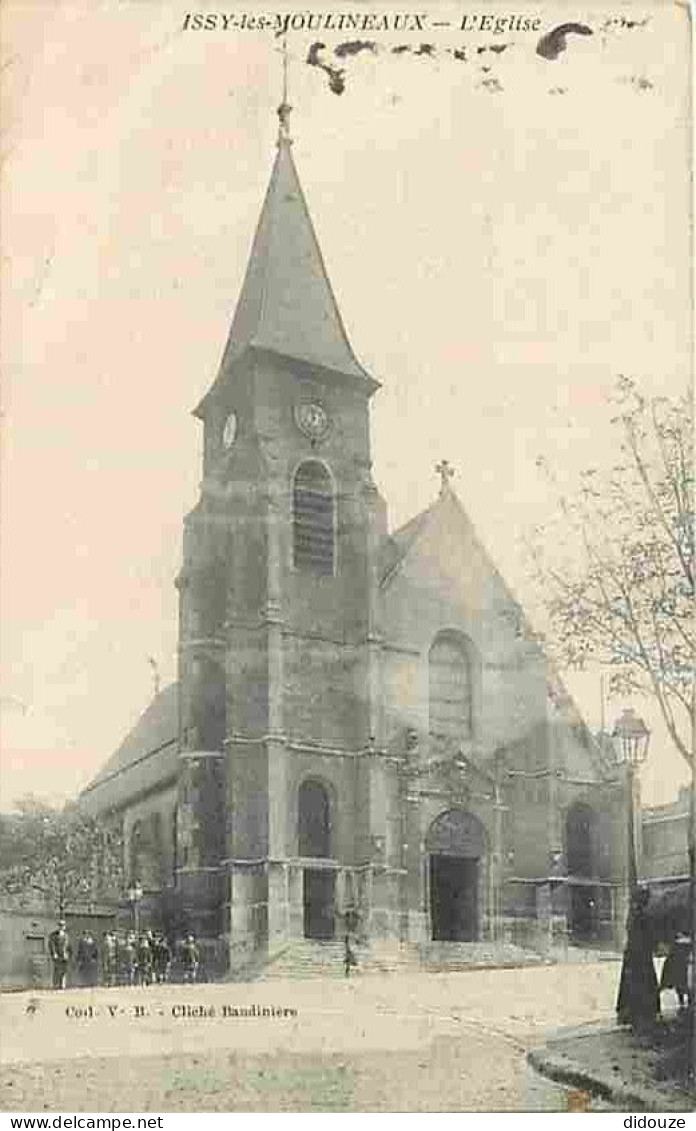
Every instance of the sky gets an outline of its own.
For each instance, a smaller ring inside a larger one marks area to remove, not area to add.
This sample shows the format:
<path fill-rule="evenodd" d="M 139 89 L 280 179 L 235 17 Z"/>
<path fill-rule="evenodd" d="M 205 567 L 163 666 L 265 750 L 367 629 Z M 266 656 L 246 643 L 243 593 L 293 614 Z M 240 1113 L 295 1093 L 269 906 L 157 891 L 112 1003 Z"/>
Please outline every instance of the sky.
<path fill-rule="evenodd" d="M 537 464 L 541 456 L 569 489 L 582 467 L 611 463 L 613 444 L 605 398 L 619 372 L 632 375 L 647 394 L 677 395 L 691 380 L 688 145 L 689 30 L 685 7 L 676 4 L 586 5 L 574 16 L 594 33 L 571 35 L 553 60 L 535 51 L 541 34 L 565 19 L 563 7 L 538 6 L 539 32 L 460 32 L 461 16 L 506 9 L 431 4 L 425 31 L 346 32 L 295 30 L 287 36 L 293 151 L 329 273 L 355 353 L 381 384 L 372 415 L 374 473 L 395 527 L 431 501 L 438 490 L 434 464 L 444 457 L 457 469 L 454 485 L 503 574 L 525 604 L 537 601 L 521 552 L 525 533 L 551 513 L 549 487 Z M 184 30 L 186 12 L 219 12 L 224 6 L 114 0 L 5 0 L 0 18 L 4 87 L 0 218 L 3 230 L 1 342 L 2 410 L 0 580 L 0 809 L 29 791 L 64 799 L 86 784 L 152 699 L 154 657 L 164 683 L 176 676 L 176 590 L 183 516 L 196 500 L 200 476 L 200 426 L 189 413 L 215 378 L 274 155 L 282 71 L 280 41 L 270 30 Z M 650 703 L 638 705 L 654 731 L 643 776 L 644 800 L 669 801 L 686 774 Z M 599 674 L 592 672 L 566 679 L 592 727 L 600 722 Z M 343 94 L 332 93 L 326 71 L 305 61 L 317 41 L 320 61 L 345 68 Z M 334 48 L 357 38 L 375 46 L 338 60 Z M 346 13 L 392 11 L 353 2 Z M 249 1 L 249 13 L 277 11 Z M 625 703 L 608 705 L 609 722 Z"/>

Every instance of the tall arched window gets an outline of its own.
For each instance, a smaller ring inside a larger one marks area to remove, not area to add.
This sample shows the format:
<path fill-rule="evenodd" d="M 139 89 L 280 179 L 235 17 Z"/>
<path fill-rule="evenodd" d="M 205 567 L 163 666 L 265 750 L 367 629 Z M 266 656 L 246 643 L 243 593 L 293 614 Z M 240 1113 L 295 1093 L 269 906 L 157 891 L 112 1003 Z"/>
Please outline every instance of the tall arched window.
<path fill-rule="evenodd" d="M 322 575 L 332 575 L 334 570 L 335 515 L 333 486 L 329 473 L 320 462 L 312 460 L 302 463 L 295 474 L 293 494 L 293 558 L 295 567 Z"/>
<path fill-rule="evenodd" d="M 470 659 L 464 639 L 455 633 L 443 633 L 437 636 L 429 652 L 429 713 L 431 734 L 459 739 L 470 736 L 472 731 L 472 700 Z"/>
<path fill-rule="evenodd" d="M 163 851 L 161 815 L 156 811 L 145 818 L 136 820 L 132 827 L 130 839 L 130 876 L 132 880 L 140 882 L 146 890 L 155 889 L 161 885 L 163 876 Z"/>
<path fill-rule="evenodd" d="M 322 783 L 316 780 L 308 779 L 300 786 L 298 802 L 298 850 L 301 857 L 325 858 L 331 856 L 331 820 L 329 795 Z"/>

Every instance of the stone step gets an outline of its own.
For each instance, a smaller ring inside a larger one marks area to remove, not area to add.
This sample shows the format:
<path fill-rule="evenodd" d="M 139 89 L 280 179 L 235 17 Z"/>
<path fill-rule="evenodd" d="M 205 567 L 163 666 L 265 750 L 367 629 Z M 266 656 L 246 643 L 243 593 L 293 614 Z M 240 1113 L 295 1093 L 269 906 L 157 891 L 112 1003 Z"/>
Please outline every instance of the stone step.
<path fill-rule="evenodd" d="M 452 971 L 479 966 L 506 965 L 521 965 L 540 962 L 540 955 L 511 946 L 494 947 L 490 944 L 477 943 L 415 944 L 382 943 L 378 941 L 367 945 L 353 945 L 358 964 L 353 972 L 361 975 L 386 974 L 410 971 Z M 264 979 L 328 977 L 345 977 L 344 962 L 344 946 L 341 941 L 321 942 L 313 940 L 299 940 L 289 944 L 265 966 L 260 975 Z"/>
<path fill-rule="evenodd" d="M 304 979 L 314 977 L 345 977 L 344 968 L 344 943 L 336 941 L 301 940 L 290 944 L 274 957 L 269 962 L 261 974 L 262 980 L 295 979 Z"/>
<path fill-rule="evenodd" d="M 566 947 L 543 952 L 523 948 L 511 943 L 473 942 L 457 942 L 399 943 L 374 940 L 368 944 L 352 944 L 359 965 L 350 973 L 360 976 L 381 975 L 409 972 L 452 973 L 487 967 L 519 967 L 549 963 L 594 961 L 616 957 L 615 953 L 586 952 L 580 948 Z M 265 964 L 257 975 L 263 980 L 330 978 L 344 978 L 344 943 L 339 940 L 323 941 L 306 939 L 291 942 Z"/>

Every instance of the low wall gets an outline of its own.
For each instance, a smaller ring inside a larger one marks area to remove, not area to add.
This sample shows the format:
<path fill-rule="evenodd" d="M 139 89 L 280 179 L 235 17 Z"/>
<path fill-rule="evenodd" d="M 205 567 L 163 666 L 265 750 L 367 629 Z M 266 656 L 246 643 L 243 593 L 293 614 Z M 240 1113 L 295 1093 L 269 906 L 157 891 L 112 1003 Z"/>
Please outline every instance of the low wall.
<path fill-rule="evenodd" d="M 44 909 L 0 908 L 0 987 L 6 989 L 50 986 L 51 982 L 51 967 L 48 951 L 48 936 L 56 926 L 56 916 Z M 79 935 L 89 928 L 99 943 L 104 932 L 115 925 L 115 915 L 110 909 L 65 914 L 67 929 L 73 944 L 73 955 Z M 75 982 L 74 965 L 69 972 L 69 981 Z"/>

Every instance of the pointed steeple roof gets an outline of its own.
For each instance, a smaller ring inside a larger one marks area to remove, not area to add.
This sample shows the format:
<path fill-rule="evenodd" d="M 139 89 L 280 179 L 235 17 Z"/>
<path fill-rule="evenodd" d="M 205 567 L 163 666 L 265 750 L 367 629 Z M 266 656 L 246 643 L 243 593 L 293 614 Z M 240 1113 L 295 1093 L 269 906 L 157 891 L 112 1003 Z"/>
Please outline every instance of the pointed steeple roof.
<path fill-rule="evenodd" d="M 221 372 L 249 347 L 265 349 L 356 378 L 374 388 L 378 385 L 359 364 L 350 345 L 327 273 L 293 158 L 287 124 L 288 107 L 283 104 L 276 156 L 222 362 Z"/>

